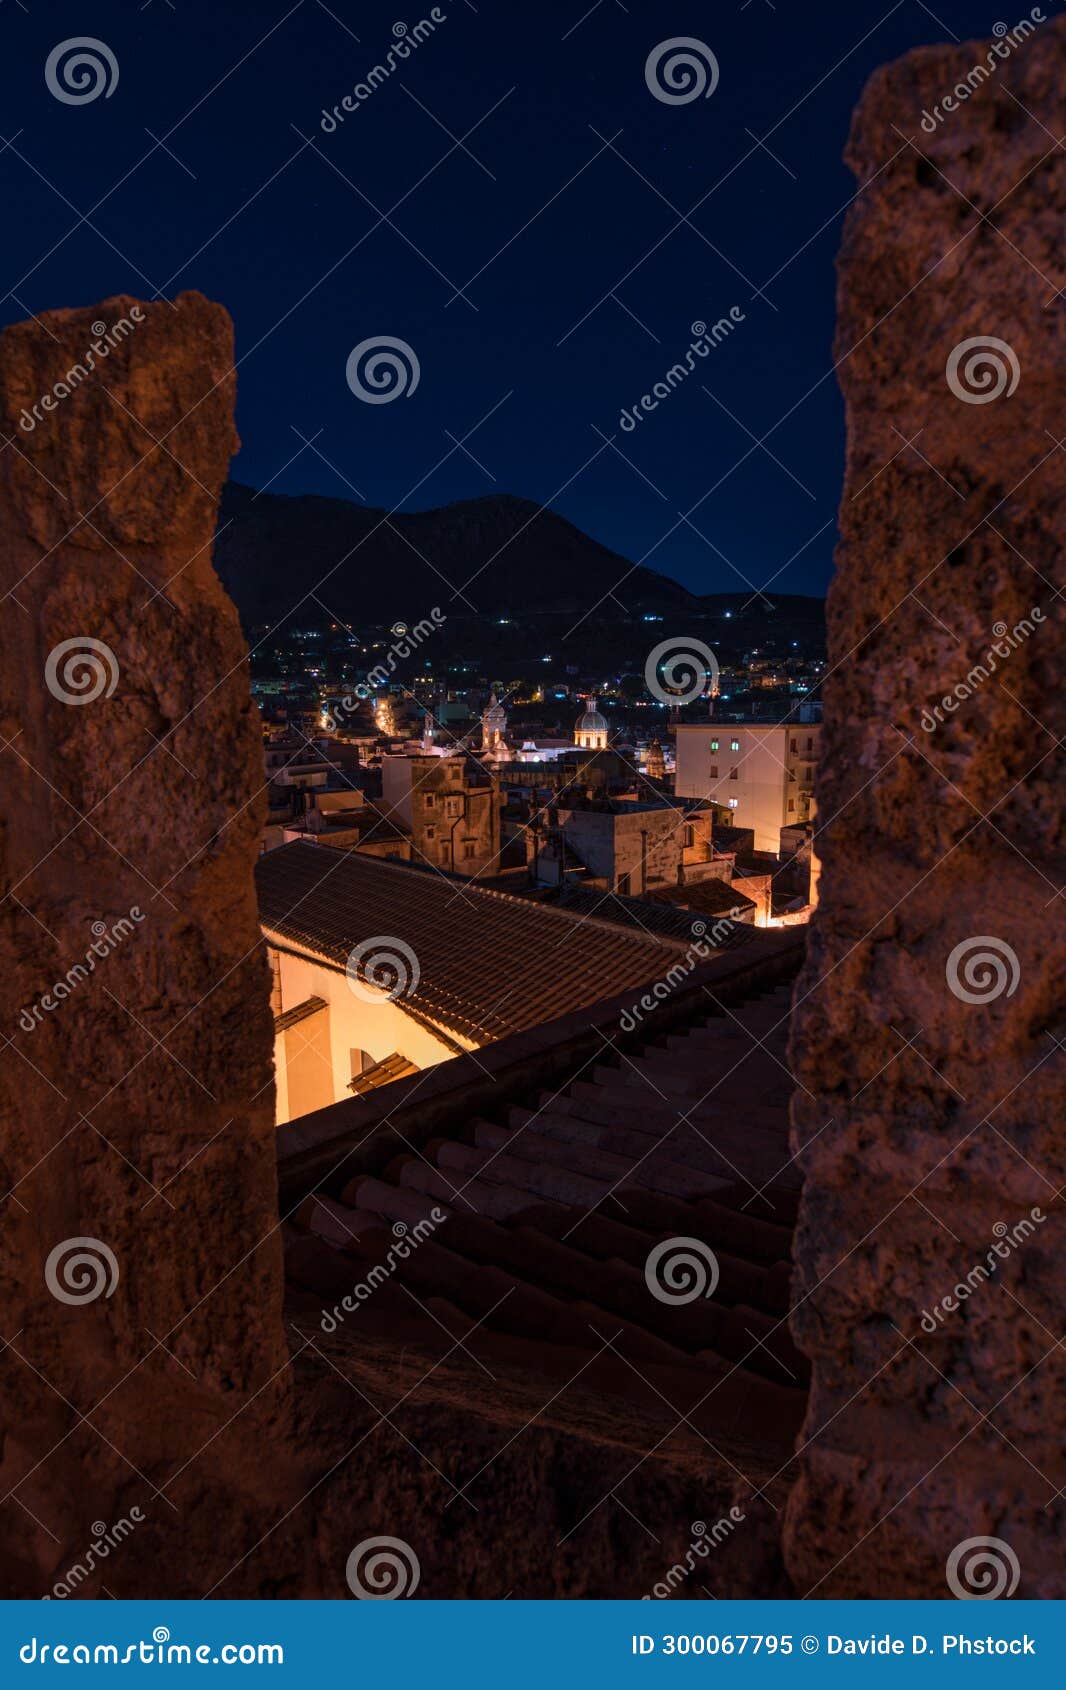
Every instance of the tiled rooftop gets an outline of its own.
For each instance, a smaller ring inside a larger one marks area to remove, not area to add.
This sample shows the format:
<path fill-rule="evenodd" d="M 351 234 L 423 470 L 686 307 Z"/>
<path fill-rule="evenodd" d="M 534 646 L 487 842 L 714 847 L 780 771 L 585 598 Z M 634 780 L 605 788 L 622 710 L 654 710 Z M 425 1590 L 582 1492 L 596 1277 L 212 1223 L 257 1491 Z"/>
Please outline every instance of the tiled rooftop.
<path fill-rule="evenodd" d="M 645 933 L 610 930 L 566 912 L 421 870 L 352 852 L 337 853 L 321 846 L 296 841 L 259 857 L 256 868 L 261 923 L 269 936 L 321 957 L 343 970 L 353 948 L 362 940 L 384 935 L 404 941 L 417 955 L 420 977 L 403 999 L 416 1012 L 483 1044 L 655 981 L 676 961 L 676 944 Z"/>
<path fill-rule="evenodd" d="M 683 909 L 688 912 L 690 920 L 696 916 L 715 918 L 735 909 L 750 912 L 755 909 L 755 902 L 728 882 L 712 877 L 679 885 L 649 889 L 645 896 L 653 903 Z"/>
<path fill-rule="evenodd" d="M 387 1057 L 373 1064 L 351 1080 L 348 1088 L 354 1095 L 361 1096 L 397 1080 L 418 1072 L 417 1066 L 399 1052 L 394 1052 Z"/>
<path fill-rule="evenodd" d="M 750 1438 L 765 1446 L 791 1447 L 803 1410 L 808 1373 L 787 1332 L 789 1257 L 800 1178 L 789 1152 L 785 1043 L 790 987 L 785 985 L 729 1013 L 701 1008 L 682 1033 L 665 1033 L 628 1057 L 605 1042 L 603 1062 L 584 1065 L 567 1084 L 472 1117 L 420 1145 L 386 1132 L 379 1166 L 352 1179 L 343 1166 L 306 1198 L 286 1232 L 290 1300 L 299 1326 L 335 1305 L 378 1267 L 373 1295 L 356 1302 L 344 1326 L 351 1338 L 381 1336 L 434 1353 L 463 1343 L 481 1368 L 517 1366 L 563 1384 L 585 1369 L 605 1390 L 643 1404 L 657 1391 L 692 1414 L 700 1430 Z M 720 1275 L 712 1294 L 674 1303 L 654 1296 L 646 1272 L 650 1251 L 666 1239 L 696 1240 L 714 1254 Z M 410 1243 L 402 1262 L 391 1248 L 404 1234 Z"/>
<path fill-rule="evenodd" d="M 539 900 L 583 917 L 612 922 L 627 928 L 670 938 L 686 946 L 707 933 L 706 913 L 717 917 L 729 909 L 754 910 L 753 901 L 717 879 L 696 885 L 669 889 L 676 897 L 650 891 L 640 897 L 630 897 L 573 884 L 536 893 Z M 732 946 L 746 942 L 754 932 L 750 925 L 736 921 L 719 942 Z M 717 889 L 689 909 L 674 906 L 688 904 L 690 893 L 703 893 L 704 886 Z"/>

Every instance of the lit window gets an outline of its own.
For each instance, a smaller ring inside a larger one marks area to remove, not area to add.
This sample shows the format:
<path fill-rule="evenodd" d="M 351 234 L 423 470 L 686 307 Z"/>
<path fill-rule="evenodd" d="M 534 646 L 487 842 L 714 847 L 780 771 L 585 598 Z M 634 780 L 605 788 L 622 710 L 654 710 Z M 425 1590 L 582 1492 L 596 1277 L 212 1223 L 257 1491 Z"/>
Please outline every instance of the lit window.
<path fill-rule="evenodd" d="M 740 749 L 740 744 L 739 740 L 735 738 L 731 740 L 731 750 L 737 753 Z"/>
<path fill-rule="evenodd" d="M 719 740 L 716 738 L 711 740 L 710 745 L 710 750 L 716 753 L 719 749 Z"/>
<path fill-rule="evenodd" d="M 736 798 L 730 798 L 728 801 L 728 805 L 730 809 L 736 809 L 740 801 Z"/>

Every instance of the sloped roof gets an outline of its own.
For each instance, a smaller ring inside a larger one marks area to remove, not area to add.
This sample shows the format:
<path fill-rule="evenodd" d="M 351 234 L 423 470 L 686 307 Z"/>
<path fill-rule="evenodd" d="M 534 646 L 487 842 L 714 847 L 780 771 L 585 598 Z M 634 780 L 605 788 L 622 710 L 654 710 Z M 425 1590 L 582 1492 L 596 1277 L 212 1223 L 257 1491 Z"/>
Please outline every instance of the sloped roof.
<path fill-rule="evenodd" d="M 707 935 L 707 924 L 699 912 L 719 914 L 727 910 L 754 908 L 753 900 L 726 887 L 731 896 L 710 908 L 702 903 L 687 909 L 679 906 L 680 902 L 649 892 L 639 897 L 627 896 L 572 884 L 546 891 L 538 890 L 533 894 L 545 902 L 579 916 L 615 923 L 621 926 L 673 939 L 684 947 Z M 718 943 L 732 945 L 746 942 L 754 936 L 754 927 L 730 921 L 727 933 L 719 936 Z M 687 887 L 675 889 L 680 893 L 694 890 Z M 715 881 L 706 884 L 721 887 L 723 883 Z"/>
<path fill-rule="evenodd" d="M 424 1227 L 424 1240 L 397 1262 L 359 1315 L 358 1337 L 381 1330 L 393 1341 L 428 1347 L 440 1341 L 440 1322 L 463 1332 L 477 1321 L 475 1356 L 490 1367 L 536 1364 L 537 1379 L 572 1384 L 583 1356 L 594 1386 L 647 1413 L 648 1400 L 692 1403 L 700 1435 L 743 1437 L 749 1449 L 791 1448 L 802 1419 L 809 1369 L 786 1329 L 792 1232 L 802 1178 L 789 1151 L 787 1033 L 791 986 L 783 985 L 722 1015 L 705 998 L 688 1026 L 625 1057 L 605 1047 L 600 1063 L 581 1062 L 570 1081 L 515 1102 L 504 1096 L 488 1121 L 475 1104 L 417 1142 L 386 1132 L 377 1160 L 354 1171 L 343 1153 L 327 1182 L 318 1178 L 286 1234 L 289 1284 L 310 1310 L 336 1298 L 385 1256 L 398 1228 Z M 654 1263 L 683 1247 L 690 1272 L 714 1292 L 685 1299 L 660 1295 Z M 371 1141 L 364 1112 L 359 1135 Z"/>
<path fill-rule="evenodd" d="M 297 841 L 260 856 L 255 870 L 263 929 L 295 948 L 314 953 L 343 971 L 354 948 L 364 940 L 392 938 L 411 948 L 418 964 L 403 995 L 415 1013 L 482 1044 L 657 980 L 676 959 L 676 945 L 641 932 L 611 931 L 565 911 L 356 852 L 337 853 L 317 845 Z M 363 979 L 372 955 L 355 964 Z"/>
<path fill-rule="evenodd" d="M 703 880 L 651 889 L 644 896 L 657 903 L 679 906 L 694 914 L 717 917 L 735 910 L 747 911 L 755 909 L 755 900 L 737 889 L 734 884 L 711 877 Z"/>

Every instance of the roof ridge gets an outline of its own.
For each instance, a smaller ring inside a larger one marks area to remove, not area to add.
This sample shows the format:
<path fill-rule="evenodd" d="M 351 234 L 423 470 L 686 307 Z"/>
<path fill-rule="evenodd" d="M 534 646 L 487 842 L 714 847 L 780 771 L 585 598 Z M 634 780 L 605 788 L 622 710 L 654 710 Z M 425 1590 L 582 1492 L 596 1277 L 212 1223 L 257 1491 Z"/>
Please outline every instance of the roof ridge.
<path fill-rule="evenodd" d="M 368 854 L 354 851 L 347 855 L 374 866 L 374 871 L 393 875 L 399 872 L 417 877 L 422 883 L 426 883 L 430 873 L 448 886 L 462 888 L 462 896 L 472 892 L 483 898 L 499 901 L 515 909 L 534 910 L 574 927 L 594 921 L 622 939 L 634 941 L 643 945 L 657 945 L 661 936 L 627 928 L 603 918 L 571 912 L 550 903 L 541 903 L 523 896 L 480 885 L 476 880 L 449 876 L 409 863 L 372 857 Z M 264 855 L 274 855 L 279 852 L 292 850 L 319 851 L 320 847 L 307 840 L 294 840 L 287 843 Z M 607 892 L 601 895 L 605 898 L 620 895 Z"/>

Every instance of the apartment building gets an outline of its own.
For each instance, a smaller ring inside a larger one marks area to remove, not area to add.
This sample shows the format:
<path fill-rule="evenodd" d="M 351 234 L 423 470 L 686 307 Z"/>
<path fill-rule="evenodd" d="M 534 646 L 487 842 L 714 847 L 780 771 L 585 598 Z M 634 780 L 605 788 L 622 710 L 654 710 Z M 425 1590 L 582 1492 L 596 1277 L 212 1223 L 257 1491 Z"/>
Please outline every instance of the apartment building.
<path fill-rule="evenodd" d="M 385 815 L 411 836 L 412 858 L 464 876 L 498 873 L 500 865 L 501 827 L 501 801 L 499 783 L 483 764 L 470 755 L 386 755 L 383 760 L 383 796 L 380 806 Z"/>
<path fill-rule="evenodd" d="M 779 724 L 710 722 L 677 725 L 675 793 L 680 797 L 705 798 L 728 808 L 734 825 L 753 829 L 755 850 L 779 853 L 781 829 L 808 821 L 812 814 L 814 777 L 820 747 L 821 725 L 816 722 L 788 722 Z"/>

